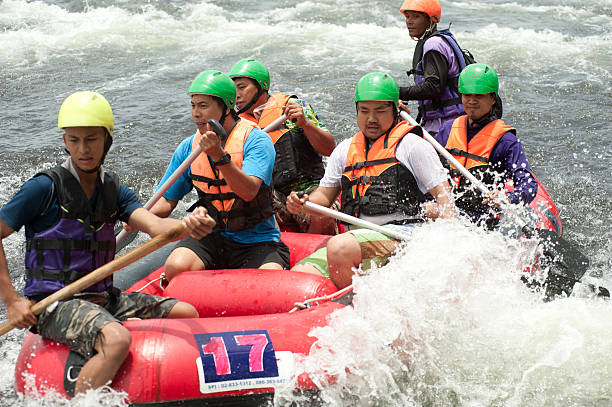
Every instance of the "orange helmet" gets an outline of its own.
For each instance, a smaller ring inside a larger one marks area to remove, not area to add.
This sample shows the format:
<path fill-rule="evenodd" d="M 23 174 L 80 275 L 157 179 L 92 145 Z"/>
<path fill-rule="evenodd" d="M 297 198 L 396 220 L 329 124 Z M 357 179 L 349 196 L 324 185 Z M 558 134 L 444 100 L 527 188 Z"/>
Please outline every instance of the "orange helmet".
<path fill-rule="evenodd" d="M 421 12 L 427 14 L 431 19 L 435 23 L 439 23 L 441 16 L 441 8 L 440 4 L 438 0 L 405 0 L 400 8 L 400 12 L 405 15 L 407 11 L 412 11 Z"/>

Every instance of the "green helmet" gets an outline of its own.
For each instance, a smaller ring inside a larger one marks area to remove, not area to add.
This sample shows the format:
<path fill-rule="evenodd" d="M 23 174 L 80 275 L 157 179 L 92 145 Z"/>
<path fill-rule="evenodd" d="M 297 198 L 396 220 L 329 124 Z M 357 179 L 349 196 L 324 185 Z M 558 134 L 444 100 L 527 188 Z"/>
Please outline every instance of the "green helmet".
<path fill-rule="evenodd" d="M 235 105 L 236 95 L 236 88 L 232 79 L 226 74 L 220 71 L 214 70 L 209 70 L 200 73 L 193 81 L 190 86 L 188 92 L 189 95 L 196 94 L 203 94 L 220 97 L 227 107 L 233 109 Z"/>
<path fill-rule="evenodd" d="M 399 105 L 399 87 L 393 78 L 389 75 L 384 73 L 377 72 L 367 74 L 358 81 L 355 92 L 355 101 L 392 101 L 396 107 Z"/>
<path fill-rule="evenodd" d="M 464 94 L 479 94 L 498 93 L 499 87 L 498 77 L 496 72 L 491 66 L 481 63 L 467 65 L 460 74 L 458 86 L 459 93 Z"/>
<path fill-rule="evenodd" d="M 270 86 L 270 75 L 268 69 L 260 62 L 252 58 L 246 58 L 248 59 L 243 59 L 236 63 L 230 70 L 229 75 L 231 78 L 240 77 L 247 77 L 255 80 L 260 85 L 263 90 L 269 90 Z"/>
<path fill-rule="evenodd" d="M 100 93 L 89 91 L 80 91 L 72 94 L 65 99 L 60 108 L 58 116 L 58 128 L 62 129 L 66 127 L 105 127 L 111 138 L 113 137 L 114 123 L 113 113 L 109 103 Z"/>

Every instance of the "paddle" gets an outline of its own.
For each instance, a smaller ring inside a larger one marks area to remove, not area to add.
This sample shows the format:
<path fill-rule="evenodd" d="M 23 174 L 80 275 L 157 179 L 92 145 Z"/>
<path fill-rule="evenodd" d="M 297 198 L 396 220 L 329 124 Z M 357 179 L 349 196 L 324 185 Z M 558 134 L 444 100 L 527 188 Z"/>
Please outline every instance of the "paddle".
<path fill-rule="evenodd" d="M 537 237 L 541 243 L 547 264 L 551 266 L 545 283 L 547 299 L 563 293 L 569 296 L 575 283 L 579 282 L 586 272 L 589 265 L 588 258 L 567 241 L 551 230 L 530 228 L 526 222 L 518 217 L 514 217 L 513 221 L 519 225 L 527 237 Z M 424 138 L 464 176 L 487 197 L 491 193 L 487 187 L 464 167 L 423 128 Z M 406 111 L 401 111 L 400 115 L 411 124 L 419 125 Z M 590 286 L 599 291 L 599 295 L 609 297 L 609 292 L 606 288 Z M 509 209 L 510 205 L 502 202 L 502 209 Z M 515 211 L 505 211 L 510 214 Z"/>
<path fill-rule="evenodd" d="M 411 237 L 398 231 L 361 219 L 352 216 L 341 212 L 336 211 L 309 201 L 305 201 L 304 207 L 313 212 L 324 216 L 328 216 L 353 225 L 373 230 L 397 240 L 407 241 Z"/>
<path fill-rule="evenodd" d="M 186 170 L 202 151 L 199 145 L 198 145 L 164 183 L 145 204 L 144 208 L 150 210 L 173 184 Z M 134 230 L 128 233 L 119 225 L 120 228 L 116 231 L 116 253 L 125 248 L 128 244 L 132 242 L 138 233 L 138 231 Z M 225 130 L 217 120 L 209 119 L 208 122 L 211 126 L 216 134 L 223 140 L 227 139 L 227 135 Z M 261 131 L 268 132 L 277 128 L 280 124 L 286 120 L 286 116 L 282 115 L 266 127 Z"/>
<path fill-rule="evenodd" d="M 184 226 L 180 224 L 160 235 L 159 235 L 144 243 L 125 254 L 98 268 L 72 283 L 55 292 L 32 306 L 31 310 L 35 315 L 39 315 L 49 306 L 58 301 L 66 299 L 100 281 L 104 279 L 123 267 L 128 265 L 174 240 L 184 233 Z M 0 325 L 0 336 L 9 332 L 15 327 L 8 321 Z"/>

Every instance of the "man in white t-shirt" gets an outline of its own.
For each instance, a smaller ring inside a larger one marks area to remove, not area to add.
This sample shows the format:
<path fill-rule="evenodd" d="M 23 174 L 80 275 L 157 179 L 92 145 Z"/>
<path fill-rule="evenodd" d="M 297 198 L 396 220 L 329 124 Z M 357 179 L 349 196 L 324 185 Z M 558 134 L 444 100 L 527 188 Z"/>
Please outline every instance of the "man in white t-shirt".
<path fill-rule="evenodd" d="M 338 145 L 331 155 L 324 176 L 316 190 L 310 195 L 299 196 L 294 191 L 287 197 L 287 208 L 292 214 L 307 211 L 303 206 L 306 201 L 329 207 L 341 193 L 341 212 L 378 224 L 414 225 L 427 219 L 454 217 L 455 209 L 447 174 L 432 146 L 422 138 L 422 129 L 418 126 L 412 126 L 399 118 L 399 87 L 392 77 L 383 73 L 366 74 L 357 84 L 355 95 L 359 132 Z M 327 247 L 319 250 L 297 264 L 292 270 L 324 275 L 330 278 L 339 289 L 351 285 L 353 272 L 366 259 L 384 259 L 394 252 L 396 242 L 382 234 L 373 231 L 357 229 L 332 237 L 327 243 Z M 430 194 L 435 200 L 428 200 L 425 194 Z"/>

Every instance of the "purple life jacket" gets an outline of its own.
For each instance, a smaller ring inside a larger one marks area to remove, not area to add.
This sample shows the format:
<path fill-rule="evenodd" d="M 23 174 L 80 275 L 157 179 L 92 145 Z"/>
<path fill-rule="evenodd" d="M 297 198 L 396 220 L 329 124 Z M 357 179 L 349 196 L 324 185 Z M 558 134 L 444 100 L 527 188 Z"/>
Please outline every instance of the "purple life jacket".
<path fill-rule="evenodd" d="M 66 169 L 59 166 L 34 175 L 47 175 L 52 179 L 60 210 L 60 214 L 57 223 L 45 231 L 39 232 L 27 240 L 25 257 L 26 279 L 24 296 L 41 298 L 58 290 L 114 259 L 115 251 L 115 242 L 114 225 L 118 218 L 119 179 L 114 173 L 105 172 L 103 185 L 98 179 L 96 203 L 93 209 L 78 180 Z M 83 291 L 101 292 L 112 286 L 112 275 L 106 278 Z"/>
<path fill-rule="evenodd" d="M 433 100 L 419 100 L 419 117 L 425 121 L 442 118 L 447 119 L 455 118 L 465 113 L 458 91 L 458 78 L 460 73 L 467 64 L 462 51 L 452 33 L 447 29 L 440 31 L 436 31 L 425 38 L 420 40 L 417 44 L 413 58 L 413 69 L 408 74 L 414 74 L 414 79 L 416 86 L 425 82 L 423 63 L 423 56 L 428 52 L 433 50 L 438 52 L 446 58 L 448 65 L 447 84 L 438 98 Z"/>

